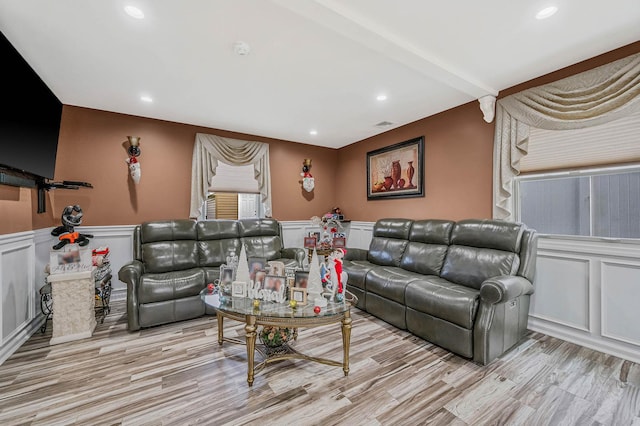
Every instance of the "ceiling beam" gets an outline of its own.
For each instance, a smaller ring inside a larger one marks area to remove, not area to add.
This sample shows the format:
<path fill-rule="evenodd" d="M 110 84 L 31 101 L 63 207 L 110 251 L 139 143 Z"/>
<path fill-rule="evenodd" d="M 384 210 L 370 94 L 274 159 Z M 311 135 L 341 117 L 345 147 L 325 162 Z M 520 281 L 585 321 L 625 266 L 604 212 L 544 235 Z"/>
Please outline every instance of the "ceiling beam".
<path fill-rule="evenodd" d="M 271 0 L 276 4 L 323 26 L 366 47 L 402 64 L 428 77 L 470 96 L 472 98 L 478 98 L 488 95 L 497 96 L 499 91 L 481 82 L 459 69 L 390 30 L 378 22 L 373 21 L 335 0 L 318 0 L 310 1 L 288 0 Z"/>

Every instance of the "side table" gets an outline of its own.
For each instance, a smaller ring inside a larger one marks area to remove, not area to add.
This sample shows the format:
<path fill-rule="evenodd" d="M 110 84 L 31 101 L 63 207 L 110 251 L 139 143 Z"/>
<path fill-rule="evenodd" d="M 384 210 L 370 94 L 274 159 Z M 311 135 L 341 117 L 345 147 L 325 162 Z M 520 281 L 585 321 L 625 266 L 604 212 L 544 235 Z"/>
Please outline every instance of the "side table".
<path fill-rule="evenodd" d="M 52 290 L 52 299 L 54 312 L 52 337 L 50 341 L 50 345 L 58 344 L 91 337 L 96 326 L 95 311 L 94 312 L 95 289 L 94 270 L 89 271 L 59 274 L 52 274 L 47 277 L 47 282 L 51 284 Z"/>

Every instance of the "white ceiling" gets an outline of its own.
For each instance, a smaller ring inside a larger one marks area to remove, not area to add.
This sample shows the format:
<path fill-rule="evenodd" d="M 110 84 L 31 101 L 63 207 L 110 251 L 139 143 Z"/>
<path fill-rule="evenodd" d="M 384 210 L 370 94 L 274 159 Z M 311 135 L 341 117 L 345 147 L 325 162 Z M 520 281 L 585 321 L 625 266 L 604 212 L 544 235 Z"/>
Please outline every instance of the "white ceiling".
<path fill-rule="evenodd" d="M 490 0 L 481 2 L 470 0 L 437 1 L 413 0 L 117 0 L 0 0 L 0 29 L 64 104 L 167 120 L 337 148 L 476 99 L 627 44 L 640 40 L 640 0 Z M 545 20 L 535 20 L 535 12 L 550 4 L 558 5 L 558 13 Z M 144 20 L 133 19 L 123 11 L 127 4 L 138 6 L 145 14 Z M 242 40 L 251 46 L 250 55 L 238 56 L 232 46 Z M 381 129 L 374 125 L 384 120 L 395 125 Z M 140 102 L 140 95 L 152 96 L 153 103 Z M 377 94 L 387 94 L 387 101 L 376 101 Z"/>

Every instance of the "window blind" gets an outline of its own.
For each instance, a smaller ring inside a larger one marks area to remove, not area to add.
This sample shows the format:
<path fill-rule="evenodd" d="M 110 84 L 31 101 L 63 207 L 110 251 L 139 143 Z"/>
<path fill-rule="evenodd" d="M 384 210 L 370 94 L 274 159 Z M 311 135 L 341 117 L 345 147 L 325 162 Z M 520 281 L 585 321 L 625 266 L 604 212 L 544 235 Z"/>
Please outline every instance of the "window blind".
<path fill-rule="evenodd" d="M 237 193 L 215 193 L 216 215 L 216 219 L 227 219 L 238 220 L 238 197 Z"/>
<path fill-rule="evenodd" d="M 233 166 L 219 161 L 215 176 L 213 178 L 208 192 L 226 192 L 249 193 L 260 193 L 258 183 L 254 177 L 254 165 L 237 166 Z"/>
<path fill-rule="evenodd" d="M 529 138 L 529 153 L 521 159 L 520 173 L 549 170 L 566 169 L 590 166 L 620 164 L 618 163 L 640 162 L 640 112 L 604 124 L 582 129 L 560 131 L 531 128 Z"/>

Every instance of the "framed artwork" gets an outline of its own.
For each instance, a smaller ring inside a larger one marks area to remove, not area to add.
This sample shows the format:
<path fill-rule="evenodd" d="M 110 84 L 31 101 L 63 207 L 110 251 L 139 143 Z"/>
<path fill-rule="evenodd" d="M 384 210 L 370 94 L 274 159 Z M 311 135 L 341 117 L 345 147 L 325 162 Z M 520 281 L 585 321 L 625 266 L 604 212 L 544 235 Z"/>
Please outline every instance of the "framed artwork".
<path fill-rule="evenodd" d="M 318 231 L 314 232 L 309 232 L 309 236 L 315 238 L 317 242 L 320 240 L 320 232 Z"/>
<path fill-rule="evenodd" d="M 300 305 L 306 305 L 307 301 L 307 299 L 306 288 L 302 288 L 292 287 L 290 291 L 290 300 L 294 300 Z"/>
<path fill-rule="evenodd" d="M 308 285 L 309 272 L 305 271 L 296 271 L 295 274 L 294 283 L 294 287 L 299 288 L 306 289 Z"/>
<path fill-rule="evenodd" d="M 259 289 L 263 288 L 266 276 L 266 271 L 262 270 L 258 270 L 254 275 L 254 279 L 253 281 L 255 285 L 255 288 Z"/>
<path fill-rule="evenodd" d="M 250 280 L 255 282 L 255 276 L 258 271 L 264 271 L 267 264 L 266 258 L 250 257 L 248 260 L 249 274 Z"/>
<path fill-rule="evenodd" d="M 304 237 L 304 248 L 312 248 L 316 247 L 317 240 L 315 236 L 311 236 L 309 237 Z"/>
<path fill-rule="evenodd" d="M 272 275 L 283 276 L 285 275 L 285 265 L 283 262 L 279 261 L 269 261 L 268 260 L 267 265 L 268 274 Z"/>
<path fill-rule="evenodd" d="M 334 237 L 333 240 L 332 244 L 333 248 L 345 248 L 346 246 L 346 238 L 342 237 Z"/>
<path fill-rule="evenodd" d="M 280 292 L 281 290 L 286 288 L 286 276 L 270 275 L 266 275 L 264 281 L 263 285 L 263 289 L 275 292 Z"/>
<path fill-rule="evenodd" d="M 367 200 L 393 198 L 424 197 L 424 137 L 419 137 L 390 146 L 372 151 L 367 153 Z"/>
<path fill-rule="evenodd" d="M 234 281 L 232 284 L 232 297 L 236 297 L 243 298 L 247 296 L 247 285 L 245 282 L 241 281 Z"/>

